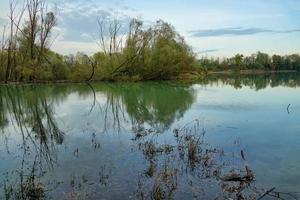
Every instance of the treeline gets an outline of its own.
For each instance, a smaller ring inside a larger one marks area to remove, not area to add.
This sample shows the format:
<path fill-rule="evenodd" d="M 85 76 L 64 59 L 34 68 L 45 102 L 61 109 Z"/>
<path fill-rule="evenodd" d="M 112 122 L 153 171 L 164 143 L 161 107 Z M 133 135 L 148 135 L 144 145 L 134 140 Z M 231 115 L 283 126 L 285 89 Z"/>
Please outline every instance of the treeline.
<path fill-rule="evenodd" d="M 255 74 L 251 74 L 233 73 L 229 75 L 228 74 L 216 73 L 212 73 L 210 74 L 209 74 L 207 79 L 205 79 L 201 82 L 204 86 L 204 84 L 209 85 L 228 85 L 232 86 L 236 89 L 240 89 L 246 87 L 257 90 L 257 91 L 269 87 L 273 88 L 281 86 L 286 87 L 292 88 L 296 88 L 300 86 L 300 77 L 298 73 L 291 73 L 279 74 L 273 73 Z"/>
<path fill-rule="evenodd" d="M 268 54 L 260 52 L 255 53 L 250 56 L 243 56 L 242 54 L 238 54 L 233 57 L 224 59 L 216 58 L 203 58 L 199 60 L 199 64 L 203 67 L 209 71 L 223 71 L 230 70 L 234 71 L 247 70 L 256 70 L 279 71 L 284 71 L 286 70 L 291 71 L 291 70 L 300 72 L 300 55 L 296 54 L 285 56 L 276 55 L 270 56 Z"/>
<path fill-rule="evenodd" d="M 239 54 L 232 58 L 224 59 L 204 58 L 197 60 L 196 55 L 181 36 L 177 33 L 173 26 L 161 20 L 152 25 L 144 25 L 142 21 L 133 18 L 129 24 L 121 23 L 121 20 L 99 17 L 95 23 L 99 28 L 97 42 L 99 46 L 99 51 L 93 55 L 89 55 L 80 52 L 75 55 L 64 56 L 50 50 L 55 38 L 53 32 L 54 28 L 57 24 L 57 17 L 55 12 L 50 10 L 45 0 L 27 0 L 21 5 L 15 0 L 10 0 L 9 13 L 9 23 L 3 30 L 0 46 L 0 82 L 33 82 L 56 81 L 82 81 L 115 80 L 154 80 L 177 79 L 187 79 L 203 77 L 206 71 L 217 71 L 232 70 L 236 71 L 248 69 L 265 70 L 295 70 L 300 71 L 300 60 L 299 55 L 281 56 L 275 55 L 271 57 L 266 54 L 259 52 L 251 56 L 245 57 Z"/>
<path fill-rule="evenodd" d="M 44 0 L 27 0 L 23 6 L 18 5 L 15 0 L 10 0 L 10 25 L 4 29 L 1 45 L 0 58 L 0 81 L 10 82 L 15 81 L 21 82 L 24 81 L 34 82 L 43 81 L 60 81 L 69 80 L 76 81 L 130 79 L 138 80 L 171 79 L 186 71 L 196 71 L 201 72 L 200 68 L 196 68 L 197 63 L 195 55 L 185 41 L 175 30 L 171 25 L 162 21 L 158 21 L 152 26 L 144 26 L 142 21 L 134 19 L 127 25 L 123 24 L 116 19 L 98 18 L 99 36 L 98 41 L 100 51 L 91 56 L 81 53 L 75 55 L 63 56 L 51 51 L 50 48 L 53 41 L 53 29 L 57 23 L 57 18 L 55 12 L 47 10 L 49 7 Z"/>
<path fill-rule="evenodd" d="M 118 36 L 121 25 L 117 20 L 109 21 L 102 19 L 98 19 L 98 23 L 100 31 L 99 41 L 100 51 L 89 57 L 83 53 L 79 53 L 75 56 L 72 55 L 64 57 L 64 62 L 71 68 L 72 79 L 77 80 L 83 80 L 87 77 L 94 80 L 118 80 L 122 79 L 143 80 L 171 79 L 179 76 L 182 72 L 195 71 L 202 72 L 197 66 L 196 57 L 191 49 L 186 43 L 183 37 L 178 34 L 171 25 L 162 21 L 158 21 L 152 26 L 145 28 L 142 21 L 134 19 L 130 22 L 125 39 Z M 93 69 L 85 70 L 89 64 Z"/>

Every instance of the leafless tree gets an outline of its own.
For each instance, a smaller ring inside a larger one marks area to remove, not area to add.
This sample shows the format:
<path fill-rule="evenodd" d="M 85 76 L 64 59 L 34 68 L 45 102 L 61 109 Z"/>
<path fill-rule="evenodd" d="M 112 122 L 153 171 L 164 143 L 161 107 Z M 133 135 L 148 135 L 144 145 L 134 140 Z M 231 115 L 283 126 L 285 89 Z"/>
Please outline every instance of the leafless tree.
<path fill-rule="evenodd" d="M 17 27 L 18 27 L 22 19 L 24 12 L 24 6 L 20 8 L 22 9 L 17 10 L 17 5 L 18 5 L 16 0 L 10 0 L 9 5 L 9 7 L 10 11 L 8 16 L 10 20 L 10 30 L 8 39 L 7 54 L 7 63 L 5 75 L 5 79 L 6 83 L 11 77 L 13 73 L 16 66 L 16 56 L 17 40 L 18 32 L 19 32 Z M 3 39 L 4 41 L 4 36 Z"/>
<path fill-rule="evenodd" d="M 33 61 L 35 58 L 35 53 L 34 49 L 37 36 L 39 27 L 38 24 L 38 17 L 41 5 L 41 0 L 27 0 L 27 5 L 26 3 L 28 18 L 29 16 L 28 26 L 29 38 L 30 56 Z"/>
<path fill-rule="evenodd" d="M 50 37 L 50 33 L 57 23 L 57 20 L 54 12 L 48 12 L 48 9 L 46 4 L 44 3 L 46 2 L 43 2 L 39 5 L 41 5 L 40 12 L 40 25 L 39 23 L 40 29 L 39 27 L 40 34 L 39 32 L 40 40 L 40 46 L 39 57 L 43 57 L 43 54 L 46 47 L 48 41 Z"/>
<path fill-rule="evenodd" d="M 33 79 L 37 78 L 36 77 L 36 69 L 42 58 L 43 58 L 49 63 L 51 62 L 44 56 L 44 52 L 46 48 L 52 30 L 56 24 L 56 18 L 54 12 L 48 12 L 48 7 L 45 0 L 26 0 L 24 6 L 24 11 L 21 12 L 23 16 L 23 12 L 27 11 L 26 14 L 28 17 L 25 22 L 25 27 L 20 27 L 21 17 L 17 22 L 11 17 L 11 22 L 15 25 L 17 29 L 27 41 L 28 45 L 29 52 L 29 56 L 32 62 L 33 68 Z"/>
<path fill-rule="evenodd" d="M 143 59 L 145 48 L 151 44 L 150 41 L 151 41 L 153 37 L 152 32 L 151 30 L 144 30 L 142 29 L 143 23 L 136 19 L 134 19 L 130 21 L 128 33 L 126 39 L 126 43 L 125 47 L 130 49 L 131 53 L 130 55 L 126 57 L 124 61 L 112 71 L 112 75 L 116 74 L 121 71 L 126 71 L 126 69 L 122 69 L 132 64 L 138 57 L 142 57 Z"/>
<path fill-rule="evenodd" d="M 99 30 L 99 39 L 98 44 L 101 50 L 104 54 L 109 56 L 112 59 L 118 58 L 119 54 L 122 50 L 122 42 L 123 38 L 120 35 L 120 31 L 122 27 L 121 23 L 117 18 L 111 19 L 104 16 L 102 16 L 97 18 L 97 22 Z M 93 78 L 97 64 L 96 62 L 89 58 L 89 61 L 91 65 L 92 69 L 92 70 L 90 77 L 85 81 L 89 81 Z"/>
<path fill-rule="evenodd" d="M 121 22 L 117 19 L 116 18 L 112 19 L 109 19 L 103 16 L 102 17 L 98 17 L 97 20 L 99 31 L 99 40 L 98 44 L 105 55 L 109 55 L 110 56 L 115 55 L 119 52 L 121 51 L 123 38 L 119 37 L 122 26 Z"/>
<path fill-rule="evenodd" d="M 1 43 L 1 52 L 4 52 L 6 44 L 5 34 L 6 32 L 6 26 L 3 26 L 2 34 Z M 0 65 L 2 69 L 4 69 L 5 61 L 4 54 L 0 56 Z"/>

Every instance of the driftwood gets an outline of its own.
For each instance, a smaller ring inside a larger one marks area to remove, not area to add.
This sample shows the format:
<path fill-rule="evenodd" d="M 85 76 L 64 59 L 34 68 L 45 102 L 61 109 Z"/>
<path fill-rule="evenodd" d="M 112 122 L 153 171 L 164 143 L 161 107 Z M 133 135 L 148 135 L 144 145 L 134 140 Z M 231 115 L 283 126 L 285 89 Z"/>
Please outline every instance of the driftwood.
<path fill-rule="evenodd" d="M 290 114 L 290 110 L 289 109 L 291 105 L 290 103 L 287 107 L 287 111 L 289 115 Z"/>
<path fill-rule="evenodd" d="M 272 188 L 264 193 L 264 194 L 257 199 L 257 200 L 261 200 L 262 199 L 266 196 L 270 194 L 269 193 L 273 192 L 276 188 L 274 187 Z"/>
<path fill-rule="evenodd" d="M 223 177 L 221 177 L 221 180 L 225 182 L 250 182 L 254 180 L 254 173 L 246 166 L 245 165 L 246 173 L 245 175 L 241 175 L 237 173 L 233 172 L 232 172 L 228 174 Z"/>
<path fill-rule="evenodd" d="M 245 161 L 245 157 L 244 152 L 245 151 L 241 150 L 241 156 L 244 161 Z"/>
<path fill-rule="evenodd" d="M 88 82 L 92 80 L 95 73 L 95 69 L 97 65 L 97 62 L 96 61 L 92 61 L 89 57 L 88 55 L 87 57 L 91 65 L 92 69 L 92 71 L 89 77 L 89 78 L 86 79 L 86 82 Z"/>

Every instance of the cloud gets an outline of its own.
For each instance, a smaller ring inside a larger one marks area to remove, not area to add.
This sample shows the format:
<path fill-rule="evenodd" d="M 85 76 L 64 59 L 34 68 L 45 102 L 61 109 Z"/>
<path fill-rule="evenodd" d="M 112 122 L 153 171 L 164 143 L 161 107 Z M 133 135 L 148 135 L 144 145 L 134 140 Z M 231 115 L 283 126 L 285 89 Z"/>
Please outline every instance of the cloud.
<path fill-rule="evenodd" d="M 9 21 L 5 18 L 0 17 L 0 26 L 3 26 L 7 24 L 8 22 Z"/>
<path fill-rule="evenodd" d="M 121 6 L 121 10 L 122 9 L 126 11 L 136 12 L 137 10 L 134 8 L 127 6 Z"/>
<path fill-rule="evenodd" d="M 77 52 L 83 52 L 89 55 L 91 55 L 96 52 L 100 50 L 96 43 L 94 42 L 84 42 L 66 41 L 58 41 L 53 44 L 52 49 L 53 50 L 57 52 L 59 52 L 64 55 L 73 54 Z"/>
<path fill-rule="evenodd" d="M 207 50 L 198 51 L 198 54 L 203 54 L 215 52 L 219 51 L 219 49 L 205 49 Z"/>
<path fill-rule="evenodd" d="M 84 40 L 93 40 L 93 36 L 88 33 L 83 33 L 79 36 Z"/>
<path fill-rule="evenodd" d="M 9 21 L 7 19 L 0 17 L 0 40 L 2 40 L 2 37 L 4 33 L 4 38 L 7 38 L 8 34 L 7 26 Z M 0 41 L 0 43 L 2 42 L 4 41 Z"/>
<path fill-rule="evenodd" d="M 300 32 L 300 29 L 282 30 L 283 31 L 267 29 L 259 28 L 250 28 L 236 27 L 232 27 L 230 28 L 211 29 L 195 30 L 189 31 L 190 36 L 195 37 L 209 37 L 228 36 L 233 36 L 248 35 L 252 35 L 262 33 L 273 33 L 277 34 L 284 33 L 291 33 Z"/>
<path fill-rule="evenodd" d="M 275 33 L 293 33 L 300 32 L 300 29 L 291 29 L 293 30 L 279 31 L 272 31 Z"/>
<path fill-rule="evenodd" d="M 78 0 L 74 1 L 65 0 L 59 7 L 59 14 L 58 27 L 62 30 L 60 34 L 61 35 L 60 40 L 67 41 L 88 42 L 95 41 L 98 37 L 99 31 L 97 22 L 97 18 L 99 17 L 107 19 L 107 20 L 117 18 L 122 26 L 118 34 L 123 34 L 127 31 L 128 25 L 131 19 L 131 17 L 121 12 L 116 11 L 113 9 L 108 9 L 100 7 L 98 5 L 91 2 L 85 4 Z M 107 35 L 109 33 L 103 33 Z M 107 30 L 107 28 L 104 29 Z"/>

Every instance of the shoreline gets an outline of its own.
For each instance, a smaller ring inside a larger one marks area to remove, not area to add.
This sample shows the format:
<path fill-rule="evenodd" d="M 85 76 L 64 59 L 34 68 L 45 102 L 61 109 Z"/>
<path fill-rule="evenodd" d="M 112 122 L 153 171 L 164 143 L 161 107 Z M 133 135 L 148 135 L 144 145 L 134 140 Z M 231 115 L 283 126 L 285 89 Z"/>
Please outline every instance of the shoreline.
<path fill-rule="evenodd" d="M 192 72 L 187 73 L 187 72 L 179 74 L 178 76 L 169 78 L 170 79 L 164 79 L 142 80 L 144 79 L 138 80 L 131 79 L 127 77 L 126 77 L 114 80 L 101 80 L 83 81 L 85 80 L 79 81 L 69 80 L 45 81 L 41 80 L 37 81 L 24 81 L 20 82 L 16 81 L 7 82 L 3 81 L 0 81 L 0 86 L 9 85 L 24 85 L 45 84 L 66 84 L 71 83 L 69 84 L 76 83 L 78 84 L 83 83 L 104 83 L 125 82 L 139 82 L 160 81 L 189 81 L 202 80 L 206 78 L 207 76 L 212 75 L 257 75 L 278 74 L 291 73 L 300 74 L 300 72 L 293 70 L 268 71 L 262 70 L 248 70 L 234 71 L 230 70 L 228 71 L 209 71 L 204 74 L 196 73 L 192 71 Z"/>
<path fill-rule="evenodd" d="M 232 70 L 228 70 L 226 71 L 208 71 L 207 74 L 225 74 L 230 75 L 234 74 L 247 75 L 251 75 L 268 74 L 272 74 L 289 73 L 299 73 L 298 71 L 294 70 L 244 70 L 236 71 Z"/>

